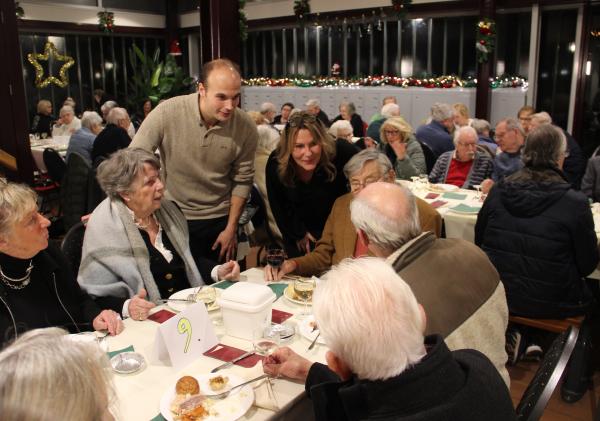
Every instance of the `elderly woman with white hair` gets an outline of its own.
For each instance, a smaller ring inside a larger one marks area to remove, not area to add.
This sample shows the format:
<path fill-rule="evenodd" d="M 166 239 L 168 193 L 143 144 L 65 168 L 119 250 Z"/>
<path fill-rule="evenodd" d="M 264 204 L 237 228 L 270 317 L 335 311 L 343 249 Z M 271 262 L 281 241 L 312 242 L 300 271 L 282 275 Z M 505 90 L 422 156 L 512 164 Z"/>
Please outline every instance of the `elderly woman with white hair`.
<path fill-rule="evenodd" d="M 263 362 L 264 372 L 305 381 L 306 394 L 312 399 L 315 420 L 414 420 L 431 421 L 443 419 L 455 419 L 465 421 L 507 421 L 516 419 L 509 392 L 500 376 L 487 357 L 475 350 L 450 351 L 440 335 L 424 336 L 426 316 L 407 283 L 384 261 L 376 258 L 346 259 L 326 274 L 314 293 L 313 310 L 320 332 L 327 341 L 326 366 L 304 359 L 289 348 L 279 348 Z"/>
<path fill-rule="evenodd" d="M 424 154 L 420 145 L 414 137 L 412 127 L 401 117 L 392 117 L 385 120 L 381 126 L 380 131 L 380 136 L 381 142 L 379 146 L 380 150 L 385 153 L 393 164 L 397 179 L 410 180 L 411 177 L 426 173 L 427 171 Z"/>
<path fill-rule="evenodd" d="M 63 327 L 74 333 L 84 330 L 107 330 L 112 334 L 116 334 L 123 328 L 116 312 L 108 310 L 102 311 L 86 293 L 80 288 L 73 275 L 68 261 L 55 244 L 49 242 L 48 228 L 51 222 L 39 213 L 37 207 L 37 195 L 29 187 L 0 180 L 0 345 L 28 330 L 37 328 L 57 326 Z"/>
<path fill-rule="evenodd" d="M 153 154 L 140 148 L 119 150 L 98 167 L 97 178 L 100 185 L 108 196 L 93 212 L 87 225 L 82 252 L 82 258 L 78 276 L 79 283 L 98 303 L 121 313 L 123 317 L 132 317 L 136 320 L 147 319 L 150 310 L 163 299 L 182 289 L 201 286 L 212 280 L 238 278 L 239 266 L 232 261 L 219 266 L 207 259 L 195 262 L 189 248 L 189 236 L 187 222 L 182 212 L 174 202 L 164 199 L 164 186 L 160 178 L 160 160 Z"/>
<path fill-rule="evenodd" d="M 73 108 L 69 105 L 64 105 L 60 110 L 59 118 L 56 122 L 52 130 L 52 137 L 61 136 L 70 136 L 76 131 L 81 128 L 81 121 L 75 116 Z"/>
<path fill-rule="evenodd" d="M 353 128 L 354 136 L 359 137 L 365 137 L 365 124 L 363 120 L 360 115 L 356 113 L 356 108 L 353 102 L 344 101 L 340 103 L 339 108 L 340 114 L 333 119 L 332 123 L 342 119 L 350 122 Z"/>
<path fill-rule="evenodd" d="M 102 130 L 102 119 L 99 114 L 93 111 L 85 111 L 81 119 L 81 128 L 72 134 L 67 151 L 66 160 L 68 161 L 71 154 L 75 152 L 81 155 L 91 166 L 92 160 L 92 153 L 94 142 L 97 136 Z"/>
<path fill-rule="evenodd" d="M 127 148 L 132 141 L 127 131 L 131 123 L 129 115 L 126 109 L 118 107 L 110 109 L 106 118 L 107 122 L 106 126 L 97 136 L 94 142 L 92 153 L 92 160 L 96 166 L 99 159 L 105 159 L 118 150 Z"/>
<path fill-rule="evenodd" d="M 494 167 L 493 162 L 489 155 L 481 152 L 477 150 L 478 138 L 476 130 L 469 126 L 465 126 L 455 130 L 454 137 L 455 150 L 443 153 L 437 160 L 429 175 L 429 181 L 432 183 L 443 183 L 450 184 L 467 189 L 472 189 L 475 185 L 479 185 L 491 176 Z"/>
<path fill-rule="evenodd" d="M 332 135 L 335 139 L 342 139 L 352 144 L 353 134 L 353 128 L 350 122 L 346 120 L 338 120 L 333 123 L 328 130 L 328 133 Z"/>
<path fill-rule="evenodd" d="M 4 420 L 20 420 L 24 421 L 47 420 L 77 421 L 81 420 L 108 421 L 115 420 L 108 407 L 112 405 L 115 396 L 112 384 L 110 365 L 105 353 L 94 343 L 75 342 L 62 329 L 54 328 L 33 330 L 23 335 L 0 353 L 0 413 Z"/>

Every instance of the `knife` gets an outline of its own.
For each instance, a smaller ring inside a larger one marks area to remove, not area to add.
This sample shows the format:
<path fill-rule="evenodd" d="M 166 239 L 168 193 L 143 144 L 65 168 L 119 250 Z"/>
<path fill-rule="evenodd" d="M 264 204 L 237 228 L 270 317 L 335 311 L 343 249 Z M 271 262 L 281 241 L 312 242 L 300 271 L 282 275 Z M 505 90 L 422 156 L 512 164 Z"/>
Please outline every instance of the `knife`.
<path fill-rule="evenodd" d="M 228 367 L 241 360 L 254 354 L 255 354 L 255 351 L 249 351 L 245 353 L 234 359 L 211 370 L 211 373 L 214 373 L 220 370 Z"/>
<path fill-rule="evenodd" d="M 185 302 L 191 304 L 193 304 L 197 302 L 186 299 L 161 299 L 158 301 L 166 303 L 167 302 Z"/>

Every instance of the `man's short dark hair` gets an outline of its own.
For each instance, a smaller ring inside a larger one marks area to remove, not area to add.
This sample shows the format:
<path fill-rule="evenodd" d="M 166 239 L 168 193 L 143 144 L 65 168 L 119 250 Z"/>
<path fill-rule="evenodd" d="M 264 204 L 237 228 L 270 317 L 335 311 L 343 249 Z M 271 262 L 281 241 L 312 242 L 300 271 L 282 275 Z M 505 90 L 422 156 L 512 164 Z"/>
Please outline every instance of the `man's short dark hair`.
<path fill-rule="evenodd" d="M 225 58 L 220 58 L 208 62 L 204 64 L 201 71 L 200 80 L 203 84 L 206 89 L 207 83 L 208 78 L 213 71 L 219 68 L 227 68 L 231 69 L 237 73 L 241 77 L 240 69 L 238 65 L 230 60 Z"/>

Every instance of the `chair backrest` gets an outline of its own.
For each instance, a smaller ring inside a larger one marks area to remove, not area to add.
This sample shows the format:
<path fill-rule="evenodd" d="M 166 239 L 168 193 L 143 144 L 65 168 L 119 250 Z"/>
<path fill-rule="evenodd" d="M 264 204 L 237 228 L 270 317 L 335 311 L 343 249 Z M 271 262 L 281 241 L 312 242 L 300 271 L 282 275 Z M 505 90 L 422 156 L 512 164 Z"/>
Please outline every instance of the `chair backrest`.
<path fill-rule="evenodd" d="M 516 409 L 517 417 L 518 421 L 537 421 L 541 416 L 548 403 L 548 402 L 566 367 L 575 346 L 579 332 L 578 328 L 571 326 L 556 338 L 542 360 L 538 369 L 523 395 Z"/>
<path fill-rule="evenodd" d="M 70 262 L 75 275 L 77 276 L 81 261 L 83 241 L 85 232 L 85 225 L 80 221 L 69 229 L 64 238 L 61 245 L 61 250 Z"/>
<path fill-rule="evenodd" d="M 59 154 L 55 149 L 51 148 L 46 148 L 43 153 L 43 160 L 46 167 L 49 175 L 53 180 L 56 184 L 61 184 L 66 172 L 66 164 Z"/>
<path fill-rule="evenodd" d="M 420 144 L 423 152 L 426 164 L 427 172 L 427 174 L 429 174 L 434 166 L 437 159 L 437 157 L 431 148 L 425 142 L 419 141 Z"/>
<path fill-rule="evenodd" d="M 61 186 L 61 207 L 63 214 L 63 220 L 64 228 L 68 231 L 71 227 L 79 222 L 82 216 L 88 213 L 88 200 L 89 190 L 88 186 L 91 169 L 89 162 L 76 151 L 70 154 L 67 164 L 66 173 Z"/>

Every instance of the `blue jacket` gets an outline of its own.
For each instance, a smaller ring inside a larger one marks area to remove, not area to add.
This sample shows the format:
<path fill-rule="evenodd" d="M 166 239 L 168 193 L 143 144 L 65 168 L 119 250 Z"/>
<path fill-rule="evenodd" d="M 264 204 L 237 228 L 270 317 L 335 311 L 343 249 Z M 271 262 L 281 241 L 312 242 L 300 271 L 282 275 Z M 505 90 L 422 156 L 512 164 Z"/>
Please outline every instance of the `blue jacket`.
<path fill-rule="evenodd" d="M 421 126 L 417 129 L 415 134 L 418 141 L 422 143 L 426 143 L 432 150 L 436 156 L 436 158 L 445 152 L 454 150 L 454 145 L 452 137 L 441 123 L 436 121 L 431 121 L 431 123 Z"/>
<path fill-rule="evenodd" d="M 91 165 L 92 161 L 91 155 L 96 135 L 92 133 L 89 129 L 82 127 L 73 134 L 70 138 L 66 158 L 67 162 L 69 160 L 69 156 L 74 152 L 79 153 Z"/>

